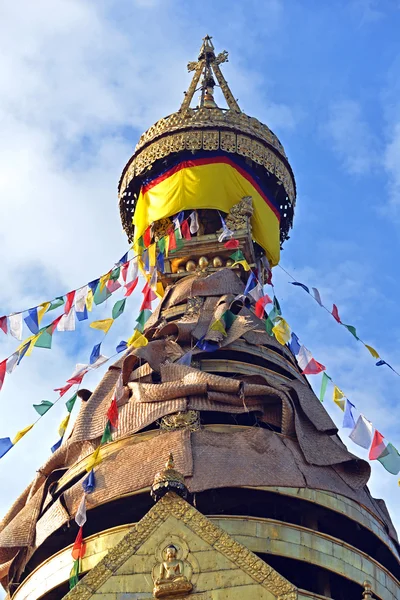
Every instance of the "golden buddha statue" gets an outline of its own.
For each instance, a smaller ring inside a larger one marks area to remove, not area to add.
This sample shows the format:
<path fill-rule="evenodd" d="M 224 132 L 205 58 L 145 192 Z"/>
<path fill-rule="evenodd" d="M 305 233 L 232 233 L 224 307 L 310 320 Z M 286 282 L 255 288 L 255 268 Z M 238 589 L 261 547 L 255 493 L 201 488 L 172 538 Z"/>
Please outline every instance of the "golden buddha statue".
<path fill-rule="evenodd" d="M 159 566 L 158 571 L 158 575 L 155 579 L 153 593 L 156 598 L 171 597 L 177 597 L 182 596 L 192 591 L 193 586 L 188 580 L 184 573 L 184 562 L 177 558 L 178 552 L 177 548 L 173 545 L 170 545 L 164 549 L 165 559 Z"/>

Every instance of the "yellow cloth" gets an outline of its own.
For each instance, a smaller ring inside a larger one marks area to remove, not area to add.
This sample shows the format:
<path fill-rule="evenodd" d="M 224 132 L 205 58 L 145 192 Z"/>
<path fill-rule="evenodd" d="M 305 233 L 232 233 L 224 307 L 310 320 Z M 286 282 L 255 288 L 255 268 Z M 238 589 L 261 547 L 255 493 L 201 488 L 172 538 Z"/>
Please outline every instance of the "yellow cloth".
<path fill-rule="evenodd" d="M 44 315 L 47 311 L 51 304 L 50 302 L 43 302 L 38 309 L 38 324 L 40 325 L 42 319 Z"/>
<path fill-rule="evenodd" d="M 149 262 L 149 267 L 155 267 L 156 265 L 156 243 L 152 243 L 148 248 Z"/>
<path fill-rule="evenodd" d="M 127 340 L 127 345 L 128 347 L 132 346 L 136 348 L 147 346 L 148 342 L 147 338 L 141 333 L 137 330 L 136 330 L 132 336 Z"/>
<path fill-rule="evenodd" d="M 70 416 L 70 414 L 68 414 L 63 420 L 60 424 L 58 431 L 60 437 L 63 437 L 67 428 L 69 422 Z"/>
<path fill-rule="evenodd" d="M 169 235 L 166 235 L 165 238 L 165 257 L 168 258 L 169 246 Z"/>
<path fill-rule="evenodd" d="M 110 318 L 107 319 L 95 321 L 90 324 L 90 327 L 96 329 L 103 331 L 104 333 L 108 333 L 108 332 L 112 325 L 114 321 L 114 319 Z"/>
<path fill-rule="evenodd" d="M 90 289 L 89 288 L 86 298 L 86 306 L 89 312 L 93 311 L 92 310 L 94 298 L 93 291 Z"/>
<path fill-rule="evenodd" d="M 135 227 L 135 242 L 141 237 L 148 226 L 155 221 L 171 216 L 183 210 L 194 209 L 213 209 L 227 212 L 245 196 L 252 196 L 254 211 L 252 219 L 252 229 L 255 240 L 263 247 L 272 266 L 278 265 L 280 254 L 280 236 L 279 219 L 254 186 L 233 165 L 221 163 L 214 163 L 183 168 L 151 187 L 146 192 L 140 192 L 133 220 Z"/>
<path fill-rule="evenodd" d="M 375 358 L 379 358 L 379 354 L 378 353 L 374 348 L 369 345 L 365 344 L 365 346 L 369 351 L 371 355 Z"/>
<path fill-rule="evenodd" d="M 165 292 L 164 288 L 161 282 L 162 281 L 158 281 L 156 287 L 155 292 L 158 297 L 161 298 L 164 296 Z"/>
<path fill-rule="evenodd" d="M 272 332 L 273 332 L 275 337 L 280 344 L 283 345 L 287 344 L 289 342 L 291 335 L 291 331 L 289 326 L 285 319 L 280 318 L 279 322 L 272 328 Z"/>
<path fill-rule="evenodd" d="M 227 335 L 226 331 L 221 321 L 217 320 L 211 325 L 210 330 L 218 331 L 222 333 L 224 336 L 228 336 Z"/>
<path fill-rule="evenodd" d="M 242 265 L 245 271 L 249 271 L 250 269 L 250 267 L 245 259 L 243 260 L 242 260 L 234 262 L 231 268 L 233 268 L 238 265 Z"/>
<path fill-rule="evenodd" d="M 334 386 L 333 395 L 333 400 L 338 407 L 343 411 L 345 410 L 345 401 L 341 398 L 344 398 L 344 393 L 336 386 Z"/>
<path fill-rule="evenodd" d="M 111 271 L 106 274 L 100 277 L 99 282 L 100 288 L 100 292 L 103 290 L 106 284 L 110 277 Z"/>
<path fill-rule="evenodd" d="M 13 446 L 14 445 L 27 433 L 33 428 L 34 424 L 31 424 L 26 427 L 18 432 L 12 441 Z"/>
<path fill-rule="evenodd" d="M 93 453 L 89 458 L 86 468 L 86 471 L 89 472 L 96 466 L 100 464 L 102 462 L 102 458 L 100 455 L 100 451 L 101 447 L 99 446 Z"/>

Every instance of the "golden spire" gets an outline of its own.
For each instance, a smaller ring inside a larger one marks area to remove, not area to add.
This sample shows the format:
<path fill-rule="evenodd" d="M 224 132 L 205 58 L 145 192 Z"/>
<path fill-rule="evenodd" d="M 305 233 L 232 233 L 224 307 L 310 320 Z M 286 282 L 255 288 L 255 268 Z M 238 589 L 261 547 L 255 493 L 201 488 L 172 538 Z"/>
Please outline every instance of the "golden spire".
<path fill-rule="evenodd" d="M 202 77 L 200 85 L 201 93 L 199 107 L 212 108 L 217 108 L 213 95 L 213 91 L 216 84 L 214 77 L 215 76 L 224 96 L 229 108 L 236 112 L 241 112 L 239 107 L 219 67 L 221 63 L 228 62 L 228 54 L 225 50 L 216 56 L 214 51 L 214 47 L 211 41 L 212 37 L 207 35 L 203 41 L 197 61 L 188 62 L 188 72 L 195 71 L 192 80 L 181 106 L 180 111 L 185 111 L 189 108 L 198 85 L 201 75 Z"/>
<path fill-rule="evenodd" d="M 180 472 L 176 470 L 172 453 L 170 453 L 164 469 L 156 474 L 151 489 L 151 495 L 154 500 L 157 501 L 168 492 L 173 491 L 185 499 L 187 495 L 187 489 L 185 483 L 184 477 Z"/>

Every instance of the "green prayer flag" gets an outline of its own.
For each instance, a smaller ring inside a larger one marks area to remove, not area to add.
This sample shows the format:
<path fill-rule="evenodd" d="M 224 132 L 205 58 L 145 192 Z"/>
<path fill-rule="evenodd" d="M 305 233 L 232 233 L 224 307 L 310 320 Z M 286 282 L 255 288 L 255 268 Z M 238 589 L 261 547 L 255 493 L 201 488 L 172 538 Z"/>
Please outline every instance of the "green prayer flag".
<path fill-rule="evenodd" d="M 103 289 L 100 292 L 101 283 L 100 281 L 96 288 L 94 295 L 94 302 L 97 306 L 98 305 L 102 303 L 111 296 L 111 292 L 109 292 L 108 288 L 104 285 Z"/>
<path fill-rule="evenodd" d="M 276 315 L 278 316 L 282 314 L 280 306 L 278 299 L 274 296 L 273 300 L 273 304 L 275 311 Z"/>
<path fill-rule="evenodd" d="M 112 441 L 111 424 L 109 420 L 108 420 L 101 439 L 100 445 L 105 444 L 111 441 Z"/>
<path fill-rule="evenodd" d="M 245 258 L 241 250 L 238 250 L 231 255 L 230 254 L 230 258 L 236 262 L 243 260 L 245 260 Z"/>
<path fill-rule="evenodd" d="M 110 278 L 111 280 L 115 281 L 119 278 L 120 274 L 120 266 L 119 266 L 115 268 L 111 271 Z"/>
<path fill-rule="evenodd" d="M 165 251 L 166 240 L 166 237 L 165 236 L 158 240 L 157 245 L 159 250 L 163 255 Z"/>
<path fill-rule="evenodd" d="M 325 395 L 328 383 L 331 379 L 324 371 L 323 373 L 321 383 L 320 395 L 319 398 L 322 403 L 324 400 Z"/>
<path fill-rule="evenodd" d="M 224 312 L 221 318 L 223 318 L 225 323 L 225 327 L 227 331 L 231 326 L 236 319 L 236 315 L 233 314 L 232 311 L 228 310 Z"/>
<path fill-rule="evenodd" d="M 39 347 L 47 349 L 51 349 L 52 345 L 52 326 L 45 326 L 41 331 L 41 332 L 34 345 L 35 347 Z"/>
<path fill-rule="evenodd" d="M 33 407 L 40 416 L 42 416 L 53 406 L 52 402 L 46 400 L 42 400 L 40 404 L 34 404 Z"/>
<path fill-rule="evenodd" d="M 137 319 L 136 320 L 137 324 L 135 328 L 136 329 L 142 333 L 143 333 L 145 323 L 146 323 L 149 317 L 152 313 L 149 309 L 145 309 L 141 311 L 140 312 Z"/>
<path fill-rule="evenodd" d="M 266 330 L 269 336 L 273 336 L 273 331 L 272 331 L 274 324 L 270 317 L 268 316 L 265 322 L 265 324 Z"/>
<path fill-rule="evenodd" d="M 343 323 L 343 324 L 348 330 L 357 340 L 359 339 L 356 332 L 356 328 L 355 327 L 351 325 L 347 325 Z"/>
<path fill-rule="evenodd" d="M 138 243 L 137 241 L 138 246 L 144 249 L 145 247 L 144 242 L 143 235 L 138 239 Z"/>
<path fill-rule="evenodd" d="M 65 302 L 63 297 L 57 297 L 56 299 L 51 302 L 50 306 L 47 311 L 48 312 L 57 308 L 63 305 Z"/>
<path fill-rule="evenodd" d="M 71 413 L 74 407 L 77 397 L 77 393 L 75 393 L 65 404 L 68 412 Z"/>
<path fill-rule="evenodd" d="M 71 590 L 78 584 L 79 580 L 79 564 L 80 562 L 79 557 L 78 559 L 74 561 L 73 566 L 70 572 L 69 583 L 70 590 Z"/>
<path fill-rule="evenodd" d="M 172 253 L 180 250 L 184 247 L 184 243 L 182 238 L 179 233 L 177 229 L 176 229 L 174 233 L 175 237 L 176 244 L 176 248 L 169 251 Z"/>
<path fill-rule="evenodd" d="M 389 442 L 385 449 L 377 459 L 390 474 L 397 475 L 400 471 L 400 455 L 396 448 Z"/>
<path fill-rule="evenodd" d="M 124 311 L 126 300 L 126 298 L 119 300 L 115 303 L 113 308 L 112 311 L 112 318 L 115 319 L 119 317 Z"/>

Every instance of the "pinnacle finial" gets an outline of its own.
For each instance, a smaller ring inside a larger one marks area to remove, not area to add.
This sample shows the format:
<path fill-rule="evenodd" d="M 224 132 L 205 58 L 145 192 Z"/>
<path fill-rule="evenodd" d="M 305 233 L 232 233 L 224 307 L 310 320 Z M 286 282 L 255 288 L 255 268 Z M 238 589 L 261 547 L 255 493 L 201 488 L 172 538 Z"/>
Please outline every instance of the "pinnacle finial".
<path fill-rule="evenodd" d="M 363 600 L 373 600 L 374 596 L 373 598 L 371 583 L 367 580 L 363 582 L 363 584 L 364 590 L 362 596 Z"/>
<path fill-rule="evenodd" d="M 155 475 L 150 494 L 155 501 L 157 501 L 168 492 L 174 492 L 184 498 L 186 498 L 188 492 L 185 483 L 184 476 L 178 471 L 175 468 L 174 460 L 172 452 L 170 452 L 168 459 L 165 464 L 165 468 Z"/>

